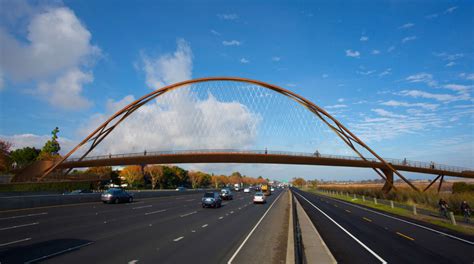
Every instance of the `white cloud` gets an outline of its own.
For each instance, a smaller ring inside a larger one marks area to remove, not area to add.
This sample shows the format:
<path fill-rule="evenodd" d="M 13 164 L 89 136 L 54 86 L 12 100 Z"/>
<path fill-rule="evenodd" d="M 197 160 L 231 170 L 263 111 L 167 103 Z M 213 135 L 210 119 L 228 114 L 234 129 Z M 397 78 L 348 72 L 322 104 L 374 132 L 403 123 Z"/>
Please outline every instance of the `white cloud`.
<path fill-rule="evenodd" d="M 474 80 L 474 73 L 461 73 L 460 75 L 459 73 L 459 77 L 463 78 L 467 80 Z"/>
<path fill-rule="evenodd" d="M 469 92 L 473 87 L 472 85 L 468 85 L 450 84 L 446 84 L 448 85 L 444 85 L 443 87 L 450 90 L 455 91 L 459 93 L 469 93 Z"/>
<path fill-rule="evenodd" d="M 326 109 L 334 109 L 347 108 L 348 106 L 344 104 L 337 104 L 335 105 L 325 106 Z"/>
<path fill-rule="evenodd" d="M 454 6 L 449 8 L 447 9 L 446 9 L 444 13 L 446 14 L 454 12 L 458 7 L 456 6 Z"/>
<path fill-rule="evenodd" d="M 376 72 L 376 70 L 369 70 L 367 71 L 355 71 L 359 74 L 364 75 L 370 75 Z"/>
<path fill-rule="evenodd" d="M 214 35 L 218 36 L 222 35 L 220 33 L 215 30 L 212 29 L 210 32 Z"/>
<path fill-rule="evenodd" d="M 277 56 L 273 56 L 275 57 L 272 57 L 272 61 L 278 62 L 282 59 L 281 58 Z"/>
<path fill-rule="evenodd" d="M 456 95 L 448 94 L 441 94 L 431 93 L 423 91 L 417 90 L 404 90 L 400 92 L 400 95 L 405 96 L 407 96 L 415 98 L 420 98 L 433 99 L 442 102 L 450 102 L 462 100 L 469 100 L 470 98 L 469 94 L 460 94 Z"/>
<path fill-rule="evenodd" d="M 191 49 L 188 43 L 182 39 L 177 40 L 177 50 L 172 54 L 165 54 L 154 58 L 142 53 L 141 55 L 143 64 L 142 69 L 145 73 L 146 77 L 146 83 L 150 89 L 157 89 L 166 85 L 172 84 L 174 83 L 191 79 L 192 73 L 192 57 L 193 57 Z"/>
<path fill-rule="evenodd" d="M 400 101 L 390 100 L 389 101 L 383 102 L 382 101 L 381 105 L 396 107 L 420 107 L 429 110 L 436 110 L 439 105 L 438 104 L 420 103 L 409 103 Z"/>
<path fill-rule="evenodd" d="M 345 51 L 346 55 L 346 56 L 350 57 L 354 57 L 359 58 L 360 56 L 360 52 L 358 51 L 353 51 L 350 49 L 349 49 Z"/>
<path fill-rule="evenodd" d="M 389 53 L 393 51 L 394 49 L 395 51 L 395 46 L 391 46 L 387 49 L 387 53 L 388 51 Z"/>
<path fill-rule="evenodd" d="M 232 40 L 228 41 L 222 41 L 222 44 L 225 46 L 240 46 L 241 44 L 241 42 L 236 40 Z"/>
<path fill-rule="evenodd" d="M 250 62 L 249 60 L 245 58 L 241 58 L 240 61 L 242 64 L 246 64 Z"/>
<path fill-rule="evenodd" d="M 449 67 L 451 67 L 455 65 L 456 65 L 456 63 L 452 61 L 448 63 L 444 66 Z"/>
<path fill-rule="evenodd" d="M 93 81 L 93 77 L 91 73 L 85 73 L 78 69 L 72 69 L 61 76 L 53 82 L 40 82 L 37 91 L 32 92 L 39 95 L 49 102 L 51 105 L 58 106 L 61 108 L 70 110 L 75 109 L 80 109 L 89 107 L 92 103 L 81 95 L 83 85 Z"/>
<path fill-rule="evenodd" d="M 384 76 L 392 74 L 391 73 L 392 68 L 391 70 L 391 68 L 387 68 L 387 69 L 380 73 L 379 76 L 379 77 L 383 77 Z"/>
<path fill-rule="evenodd" d="M 412 23 L 407 23 L 399 27 L 399 29 L 407 29 L 412 27 L 415 25 Z"/>
<path fill-rule="evenodd" d="M 449 54 L 445 52 L 440 52 L 442 53 L 434 53 L 435 56 L 440 57 L 444 60 L 449 61 L 454 61 L 464 57 L 465 55 L 462 53 Z"/>
<path fill-rule="evenodd" d="M 9 136 L 4 135 L 0 135 L 1 139 L 13 143 L 12 149 L 18 149 L 26 147 L 34 147 L 38 149 L 41 149 L 47 141 L 51 139 L 51 135 L 47 135 L 25 134 L 18 134 Z M 60 154 L 64 154 L 74 147 L 75 143 L 71 140 L 67 138 L 62 137 L 59 134 L 58 142 L 60 143 L 61 149 Z"/>
<path fill-rule="evenodd" d="M 380 54 L 380 51 L 375 49 L 374 50 L 373 49 L 371 53 L 374 55 L 376 55 Z"/>
<path fill-rule="evenodd" d="M 401 118 L 405 117 L 404 115 L 396 114 L 392 112 L 384 110 L 385 109 L 376 108 L 378 109 L 372 109 L 370 110 L 376 113 L 380 116 L 385 117 Z"/>
<path fill-rule="evenodd" d="M 402 43 L 405 44 L 407 42 L 412 41 L 417 39 L 417 37 L 415 36 L 408 36 L 410 37 L 406 37 L 402 39 Z"/>
<path fill-rule="evenodd" d="M 337 101 L 341 103 L 345 101 L 345 99 L 343 98 L 339 98 Z"/>
<path fill-rule="evenodd" d="M 0 43 L 2 43 L 2 51 L 0 55 L 0 66 L 5 77 L 15 82 L 32 81 L 39 83 L 38 90 L 31 93 L 44 96 L 43 92 L 47 90 L 48 96 L 66 101 L 47 100 L 57 106 L 72 109 L 78 107 L 87 107 L 91 103 L 81 96 L 83 85 L 92 81 L 92 73 L 83 69 L 91 67 L 95 59 L 101 56 L 100 48 L 91 44 L 91 34 L 78 19 L 72 10 L 63 6 L 57 8 L 48 8 L 39 12 L 33 13 L 26 31 L 25 41 L 19 40 L 4 29 L 0 28 Z M 69 102 L 77 101 L 73 107 L 69 107 Z M 68 95 L 67 99 L 64 93 Z"/>
<path fill-rule="evenodd" d="M 360 41 L 364 42 L 369 40 L 370 39 L 366 36 L 362 36 L 360 39 Z"/>
<path fill-rule="evenodd" d="M 236 20 L 240 17 L 238 15 L 234 13 L 229 13 L 231 14 L 217 14 L 218 18 L 225 20 Z"/>
<path fill-rule="evenodd" d="M 437 83 L 433 78 L 432 74 L 431 74 L 423 72 L 417 74 L 408 76 L 406 79 L 408 81 L 412 83 L 425 83 L 430 86 L 436 86 L 437 84 Z"/>

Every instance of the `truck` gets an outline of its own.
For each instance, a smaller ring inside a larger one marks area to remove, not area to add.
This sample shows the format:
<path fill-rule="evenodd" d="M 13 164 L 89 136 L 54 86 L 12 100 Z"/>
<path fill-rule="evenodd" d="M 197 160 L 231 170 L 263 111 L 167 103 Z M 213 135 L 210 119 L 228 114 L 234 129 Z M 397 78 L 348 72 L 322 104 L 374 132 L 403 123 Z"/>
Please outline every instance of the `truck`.
<path fill-rule="evenodd" d="M 238 183 L 234 184 L 234 190 L 238 192 L 239 190 L 240 192 L 240 185 L 241 184 Z"/>
<path fill-rule="evenodd" d="M 271 190 L 269 185 L 265 184 L 264 183 L 261 187 L 261 191 L 263 192 L 265 196 L 267 196 L 271 195 Z"/>

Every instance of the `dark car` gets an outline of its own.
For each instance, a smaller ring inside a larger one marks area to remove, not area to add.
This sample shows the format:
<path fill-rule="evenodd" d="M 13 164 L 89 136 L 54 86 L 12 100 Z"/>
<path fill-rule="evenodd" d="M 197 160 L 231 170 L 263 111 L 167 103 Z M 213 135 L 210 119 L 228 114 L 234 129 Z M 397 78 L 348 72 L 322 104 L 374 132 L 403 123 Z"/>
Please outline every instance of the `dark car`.
<path fill-rule="evenodd" d="M 105 203 L 115 203 L 117 204 L 121 202 L 129 202 L 129 203 L 133 202 L 133 198 L 132 194 L 129 193 L 122 189 L 116 188 L 111 188 L 104 192 L 101 196 L 101 200 Z"/>
<path fill-rule="evenodd" d="M 215 207 L 213 208 L 221 207 L 222 205 L 222 200 L 220 197 L 218 192 L 206 192 L 203 197 L 202 200 L 202 207 Z"/>
<path fill-rule="evenodd" d="M 233 199 L 233 195 L 230 189 L 226 188 L 225 188 L 221 190 L 220 197 L 224 200 L 231 200 Z"/>

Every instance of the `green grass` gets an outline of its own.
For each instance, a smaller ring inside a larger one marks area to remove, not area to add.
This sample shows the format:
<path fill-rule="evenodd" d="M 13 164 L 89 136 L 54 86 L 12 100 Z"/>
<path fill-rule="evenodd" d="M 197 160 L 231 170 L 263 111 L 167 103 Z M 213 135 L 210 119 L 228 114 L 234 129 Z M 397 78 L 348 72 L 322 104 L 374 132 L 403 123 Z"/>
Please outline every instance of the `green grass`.
<path fill-rule="evenodd" d="M 392 208 L 388 205 L 382 204 L 374 204 L 372 199 L 367 198 L 365 202 L 359 198 L 354 200 L 352 196 L 348 197 L 349 196 L 334 194 L 330 194 L 314 190 L 315 189 L 303 189 L 306 191 L 315 193 L 335 198 L 346 201 L 352 203 L 362 205 L 382 211 L 414 219 L 432 224 L 461 233 L 470 235 L 474 235 L 474 227 L 459 224 L 455 226 L 448 221 L 444 221 L 430 216 L 420 215 L 413 215 L 412 211 L 401 208 Z"/>

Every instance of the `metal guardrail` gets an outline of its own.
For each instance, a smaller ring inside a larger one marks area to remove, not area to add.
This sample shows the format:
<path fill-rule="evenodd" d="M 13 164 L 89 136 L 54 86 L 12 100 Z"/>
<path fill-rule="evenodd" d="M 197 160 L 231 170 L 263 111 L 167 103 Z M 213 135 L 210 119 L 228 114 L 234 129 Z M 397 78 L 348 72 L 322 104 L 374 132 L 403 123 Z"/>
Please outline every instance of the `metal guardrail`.
<path fill-rule="evenodd" d="M 334 159 L 355 160 L 363 160 L 362 158 L 353 156 L 335 155 L 316 153 L 298 152 L 280 151 L 258 150 L 248 150 L 226 149 L 200 149 L 196 150 L 183 150 L 161 151 L 155 151 L 147 152 L 149 151 L 123 154 L 112 154 L 86 157 L 82 159 L 83 161 L 92 160 L 96 160 L 116 158 L 138 157 L 147 156 L 174 155 L 185 154 L 195 154 L 218 153 L 222 153 L 253 154 L 281 155 L 292 156 L 313 157 Z M 413 160 L 387 158 L 384 160 L 393 165 L 432 169 L 455 172 L 473 171 L 473 169 L 457 166 L 445 165 L 431 162 L 411 161 Z M 69 158 L 64 162 L 71 162 L 80 161 L 80 158 Z M 375 162 L 379 162 L 376 158 L 366 158 L 367 161 Z"/>

